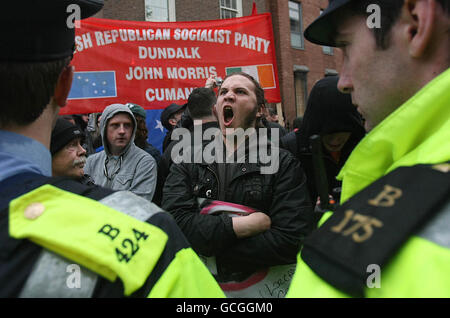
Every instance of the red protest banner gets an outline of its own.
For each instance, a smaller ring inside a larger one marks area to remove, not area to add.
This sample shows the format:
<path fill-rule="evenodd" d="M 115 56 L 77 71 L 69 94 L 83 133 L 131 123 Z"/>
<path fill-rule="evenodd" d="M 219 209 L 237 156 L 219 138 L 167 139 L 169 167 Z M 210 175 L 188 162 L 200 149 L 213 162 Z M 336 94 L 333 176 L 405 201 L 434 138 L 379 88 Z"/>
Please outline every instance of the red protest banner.
<path fill-rule="evenodd" d="M 185 103 L 191 91 L 196 87 L 203 87 L 208 76 L 223 77 L 234 71 L 244 71 L 254 76 L 263 85 L 267 101 L 275 103 L 280 102 L 280 97 L 271 18 L 269 13 L 231 19 L 188 22 L 170 22 L 164 23 L 125 21 L 92 18 L 81 21 L 81 27 L 76 30 L 76 49 L 72 63 L 76 68 L 67 106 L 61 109 L 61 114 L 69 114 L 100 112 L 109 104 L 130 102 L 140 104 L 146 109 L 161 109 L 172 103 Z"/>

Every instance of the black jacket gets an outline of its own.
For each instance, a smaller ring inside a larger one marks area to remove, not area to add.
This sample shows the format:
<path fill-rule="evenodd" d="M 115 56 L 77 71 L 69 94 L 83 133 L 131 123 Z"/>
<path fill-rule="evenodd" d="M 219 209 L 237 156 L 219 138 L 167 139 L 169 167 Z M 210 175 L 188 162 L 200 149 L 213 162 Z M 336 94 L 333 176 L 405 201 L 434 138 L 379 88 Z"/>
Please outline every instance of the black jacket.
<path fill-rule="evenodd" d="M 216 256 L 218 274 L 238 271 L 250 272 L 262 268 L 275 265 L 294 263 L 303 238 L 308 234 L 311 228 L 312 208 L 307 191 L 305 177 L 298 161 L 287 150 L 279 149 L 279 170 L 272 174 L 261 174 L 262 163 L 249 163 L 247 152 L 246 163 L 226 164 L 228 169 L 225 173 L 221 173 L 224 164 L 190 163 L 173 164 L 165 184 L 162 208 L 171 213 L 197 253 L 207 256 Z M 267 214 L 271 219 L 271 228 L 260 235 L 238 240 L 233 230 L 231 218 L 226 215 L 201 215 L 197 198 L 207 198 L 245 205 Z"/>
<path fill-rule="evenodd" d="M 297 141 L 297 150 L 295 154 L 300 160 L 308 181 L 308 189 L 311 196 L 311 200 L 315 203 L 318 196 L 314 176 L 312 157 L 309 138 L 314 135 L 324 136 L 324 135 L 337 132 L 351 132 L 350 137 L 342 149 L 340 153 L 339 161 L 335 161 L 327 150 L 322 146 L 323 158 L 328 181 L 328 192 L 337 200 L 339 199 L 341 182 L 335 179 L 340 170 L 355 147 L 364 136 L 365 132 L 361 115 L 357 112 L 356 107 L 352 105 L 351 98 L 349 94 L 340 93 L 337 88 L 338 77 L 326 77 L 316 83 L 311 92 L 308 101 L 301 128 L 295 133 Z M 287 149 L 292 149 L 287 139 L 293 136 L 287 136 L 281 139 L 281 144 Z"/>
<path fill-rule="evenodd" d="M 159 206 L 161 206 L 163 191 L 164 184 L 170 171 L 170 168 L 173 162 L 171 157 L 171 153 L 173 146 L 179 142 L 175 140 L 169 143 L 166 149 L 158 162 L 157 184 L 156 186 L 155 193 L 153 197 L 152 202 Z M 202 124 L 202 135 L 205 130 L 209 128 L 218 128 L 219 126 L 217 122 L 209 122 Z M 193 137 L 194 126 L 193 125 L 188 128 L 191 135 Z M 192 140 L 192 145 L 194 142 Z"/>
<path fill-rule="evenodd" d="M 158 164 L 161 159 L 161 154 L 159 150 L 151 144 L 147 142 L 145 143 L 145 147 L 143 148 L 142 149 L 151 155 L 155 160 L 157 164 Z"/>
<path fill-rule="evenodd" d="M 278 129 L 279 133 L 279 136 L 278 136 L 280 139 L 286 135 L 287 133 L 286 129 L 284 127 L 277 123 L 269 121 L 264 117 L 261 118 L 261 123 L 263 126 L 264 127 L 268 129 L 268 132 L 269 140 L 272 140 L 271 135 L 271 129 Z"/>

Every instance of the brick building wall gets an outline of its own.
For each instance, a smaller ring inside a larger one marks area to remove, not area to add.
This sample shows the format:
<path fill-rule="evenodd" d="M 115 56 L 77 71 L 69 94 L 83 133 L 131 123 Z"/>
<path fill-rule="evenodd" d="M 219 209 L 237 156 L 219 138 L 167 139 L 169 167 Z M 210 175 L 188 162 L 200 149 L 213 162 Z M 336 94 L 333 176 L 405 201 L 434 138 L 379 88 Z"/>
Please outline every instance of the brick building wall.
<path fill-rule="evenodd" d="M 295 64 L 304 63 L 302 64 L 310 65 L 310 71 L 308 75 L 311 79 L 308 83 L 308 91 L 310 91 L 312 87 L 317 81 L 325 76 L 325 70 L 332 70 L 339 71 L 342 64 L 342 54 L 340 50 L 333 48 L 333 55 L 327 55 L 322 50 L 322 46 L 317 45 L 305 40 L 305 51 L 294 55 L 293 60 Z M 325 9 L 328 5 L 328 1 L 324 0 L 316 1 L 318 0 L 303 0 L 302 2 L 304 9 L 304 22 L 303 20 L 304 29 L 318 17 L 321 9 Z"/>
<path fill-rule="evenodd" d="M 220 0 L 176 0 L 176 17 L 177 21 L 188 21 L 211 20 L 220 19 Z M 242 7 L 243 17 L 251 14 L 253 5 L 253 1 L 249 0 L 242 0 Z M 266 0 L 255 0 L 256 6 L 258 13 L 263 13 L 268 12 L 266 8 Z"/>
<path fill-rule="evenodd" d="M 211 20 L 220 19 L 219 1 L 203 0 L 176 0 L 176 21 L 188 21 Z"/>
<path fill-rule="evenodd" d="M 285 0 L 268 1 L 269 11 L 272 13 L 277 61 L 282 101 L 283 114 L 287 122 L 291 123 L 295 117 L 303 115 L 306 105 L 306 99 L 314 84 L 326 75 L 327 70 L 331 73 L 340 69 L 341 53 L 334 48 L 332 56 L 324 53 L 322 47 L 311 43 L 305 39 L 303 49 L 293 48 L 291 44 L 291 38 L 289 14 L 289 1 Z M 302 12 L 302 31 L 320 14 L 320 9 L 325 9 L 328 5 L 328 1 L 324 0 L 294 0 L 301 4 Z"/>
<path fill-rule="evenodd" d="M 253 5 L 253 1 L 246 0 L 242 0 L 243 11 L 243 15 L 246 16 L 251 14 Z M 255 0 L 257 10 L 258 14 L 263 13 L 269 12 L 267 7 L 266 4 L 266 0 Z M 271 0 L 267 0 L 269 1 Z"/>
<path fill-rule="evenodd" d="M 303 115 L 306 105 L 306 99 L 313 86 L 318 80 L 339 70 L 341 66 L 342 55 L 339 50 L 333 49 L 333 55 L 325 54 L 322 47 L 311 43 L 305 40 L 303 49 L 292 48 L 291 37 L 288 0 L 254 0 L 258 13 L 270 12 L 272 16 L 275 46 L 282 103 L 277 107 L 282 113 L 285 122 L 291 123 L 295 117 Z M 220 0 L 175 0 L 176 21 L 192 21 L 220 19 Z M 105 7 L 95 16 L 101 18 L 144 21 L 145 17 L 144 8 L 145 0 L 105 0 Z M 328 0 L 291 0 L 301 4 L 302 12 L 302 31 L 320 14 L 320 10 L 328 6 Z M 242 16 L 251 15 L 253 0 L 242 0 Z M 269 105 L 275 108 L 277 105 Z"/>
<path fill-rule="evenodd" d="M 103 9 L 95 15 L 95 17 L 109 19 L 121 20 L 138 21 L 145 21 L 145 0 L 105 0 Z"/>

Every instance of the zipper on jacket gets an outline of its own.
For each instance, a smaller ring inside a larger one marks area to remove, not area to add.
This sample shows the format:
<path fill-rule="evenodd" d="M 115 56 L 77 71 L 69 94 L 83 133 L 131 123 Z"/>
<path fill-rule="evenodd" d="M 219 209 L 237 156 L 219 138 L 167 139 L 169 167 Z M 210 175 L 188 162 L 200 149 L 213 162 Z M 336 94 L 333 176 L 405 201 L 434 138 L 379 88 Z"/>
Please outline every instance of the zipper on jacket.
<path fill-rule="evenodd" d="M 219 198 L 217 199 L 224 201 L 225 198 L 221 199 L 220 196 L 220 192 L 221 194 L 220 189 L 221 189 L 219 179 L 217 175 L 213 169 L 208 166 L 207 165 L 207 170 L 211 171 L 215 177 L 217 182 L 218 192 Z"/>

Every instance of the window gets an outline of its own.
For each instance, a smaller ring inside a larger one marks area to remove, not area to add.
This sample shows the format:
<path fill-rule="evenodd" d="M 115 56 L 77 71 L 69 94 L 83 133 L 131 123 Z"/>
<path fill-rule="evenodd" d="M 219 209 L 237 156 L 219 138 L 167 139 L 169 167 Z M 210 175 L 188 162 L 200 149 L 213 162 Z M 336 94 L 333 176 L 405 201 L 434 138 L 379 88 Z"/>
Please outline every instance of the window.
<path fill-rule="evenodd" d="M 238 17 L 242 17 L 242 0 L 219 0 L 220 2 L 220 18 L 223 19 L 233 18 Z"/>
<path fill-rule="evenodd" d="M 289 1 L 289 15 L 290 19 L 291 39 L 291 43 L 292 47 L 304 49 L 304 44 L 302 26 L 302 13 L 301 4 L 293 1 Z"/>
<path fill-rule="evenodd" d="M 175 0 L 145 0 L 145 20 L 147 21 L 160 22 L 164 22 L 175 21 Z"/>
<path fill-rule="evenodd" d="M 296 112 L 296 116 L 303 116 L 306 109 L 307 101 L 307 75 L 309 71 L 308 67 L 304 65 L 294 65 L 294 80 L 295 98 Z"/>
<path fill-rule="evenodd" d="M 329 55 L 333 55 L 333 48 L 328 46 L 322 46 L 323 53 Z"/>
<path fill-rule="evenodd" d="M 324 54 L 331 55 L 333 55 L 333 48 L 328 46 L 322 46 L 322 50 Z M 322 8 L 320 11 L 320 14 L 324 13 L 323 12 Z"/>
<path fill-rule="evenodd" d="M 325 71 L 325 77 L 330 76 L 337 76 L 339 75 L 337 71 L 333 69 L 330 69 L 326 68 Z"/>

